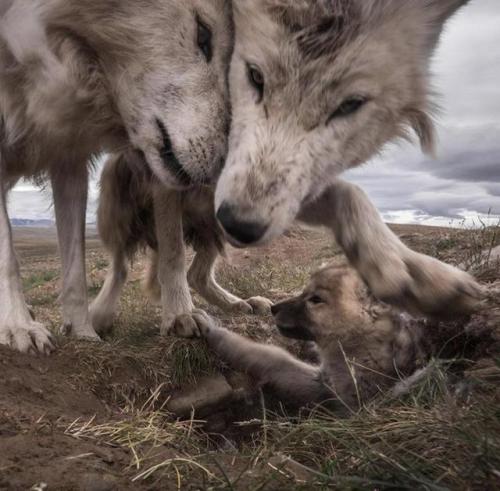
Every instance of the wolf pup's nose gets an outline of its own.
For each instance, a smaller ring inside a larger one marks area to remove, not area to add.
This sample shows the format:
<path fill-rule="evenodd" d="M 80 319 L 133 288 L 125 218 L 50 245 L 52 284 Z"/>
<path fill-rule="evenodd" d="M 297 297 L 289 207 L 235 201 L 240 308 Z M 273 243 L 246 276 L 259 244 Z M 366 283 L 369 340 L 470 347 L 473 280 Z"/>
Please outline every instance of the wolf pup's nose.
<path fill-rule="evenodd" d="M 259 241 L 264 235 L 268 227 L 269 226 L 256 222 L 244 221 L 237 218 L 233 208 L 227 203 L 222 203 L 216 214 L 217 218 L 227 234 L 241 245 L 250 245 Z"/>

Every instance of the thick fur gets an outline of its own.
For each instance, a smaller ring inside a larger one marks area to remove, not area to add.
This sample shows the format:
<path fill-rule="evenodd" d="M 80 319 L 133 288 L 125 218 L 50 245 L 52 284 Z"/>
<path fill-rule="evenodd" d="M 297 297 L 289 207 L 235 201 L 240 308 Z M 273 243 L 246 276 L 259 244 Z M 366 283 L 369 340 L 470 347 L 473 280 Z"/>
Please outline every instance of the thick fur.
<path fill-rule="evenodd" d="M 194 335 L 195 323 L 186 319 L 194 310 L 188 284 L 209 302 L 227 311 L 234 311 L 262 313 L 269 311 L 272 302 L 260 297 L 254 297 L 245 301 L 228 292 L 216 282 L 214 274 L 217 257 L 224 252 L 225 239 L 222 231 L 215 218 L 213 202 L 213 188 L 205 186 L 183 191 L 165 190 L 135 155 L 118 154 L 110 157 L 104 166 L 101 181 L 101 190 L 98 211 L 98 223 L 99 233 L 112 258 L 112 264 L 103 288 L 91 307 L 91 317 L 94 328 L 100 333 L 110 328 L 114 318 L 120 293 L 127 277 L 127 264 L 139 249 L 149 248 L 150 259 L 145 284 L 147 291 L 152 298 L 161 302 L 163 315 L 162 330 L 164 334 L 170 333 L 177 317 L 183 315 L 183 322 L 177 324 L 176 335 L 189 336 Z M 186 274 L 185 243 L 192 246 L 196 253 L 190 268 Z"/>
<path fill-rule="evenodd" d="M 229 116 L 228 91 L 226 74 L 232 50 L 233 36 L 231 4 L 228 0 L 153 0 L 148 2 L 101 0 L 10 0 L 0 5 L 0 253 L 0 342 L 22 351 L 49 352 L 54 348 L 49 332 L 32 321 L 24 300 L 5 204 L 7 192 L 19 178 L 51 178 L 63 267 L 63 318 L 66 330 L 79 337 L 98 338 L 89 321 L 84 258 L 84 234 L 89 162 L 103 151 L 136 151 L 162 184 L 172 189 L 183 189 L 187 183 L 202 183 L 210 180 L 218 174 L 226 153 Z M 200 25 L 211 33 L 211 50 L 200 48 Z"/>
<path fill-rule="evenodd" d="M 344 170 L 360 165 L 378 153 L 387 142 L 416 133 L 425 152 L 432 152 L 434 145 L 433 104 L 429 70 L 429 63 L 445 23 L 468 0 L 234 0 L 236 39 L 230 74 L 231 99 L 233 116 L 227 161 L 217 185 L 215 202 L 230 240 L 236 245 L 242 244 L 232 231 L 250 225 L 262 234 L 255 234 L 254 244 L 266 242 L 282 233 L 297 216 L 333 228 L 337 238 L 371 289 L 385 299 L 406 305 L 411 304 L 423 312 L 444 312 L 450 300 L 455 298 L 463 308 L 472 304 L 479 291 L 472 278 L 464 273 L 413 253 L 403 246 L 381 222 L 377 212 L 360 191 L 337 179 Z M 249 65 L 260 70 L 263 83 L 262 95 L 250 82 Z M 351 100 L 364 101 L 356 110 L 344 114 L 338 110 Z M 348 197 L 345 205 L 336 196 Z"/>
<path fill-rule="evenodd" d="M 314 275 L 302 294 L 272 307 L 275 321 L 281 334 L 290 338 L 315 342 L 319 354 L 320 364 L 314 365 L 303 362 L 281 348 L 257 343 L 217 326 L 206 316 L 197 316 L 199 329 L 211 348 L 234 368 L 249 373 L 261 386 L 268 386 L 281 401 L 292 406 L 300 406 L 332 400 L 337 402 L 339 408 L 355 409 L 382 390 L 394 385 L 403 377 L 412 374 L 425 357 L 425 349 L 422 339 L 422 328 L 408 317 L 397 313 L 376 301 L 368 294 L 361 280 L 349 267 L 327 267 Z"/>

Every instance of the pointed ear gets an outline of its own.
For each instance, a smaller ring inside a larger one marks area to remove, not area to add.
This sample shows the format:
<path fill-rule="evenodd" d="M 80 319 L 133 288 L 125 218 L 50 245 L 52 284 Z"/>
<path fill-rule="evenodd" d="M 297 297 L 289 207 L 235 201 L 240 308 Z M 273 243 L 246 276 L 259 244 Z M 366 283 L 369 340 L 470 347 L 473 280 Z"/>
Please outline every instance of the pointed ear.
<path fill-rule="evenodd" d="M 430 54 L 434 50 L 439 40 L 445 24 L 459 9 L 467 4 L 471 0 L 417 0 L 420 4 L 427 21 L 427 29 L 428 27 L 427 38 L 425 44 Z"/>
<path fill-rule="evenodd" d="M 431 156 L 435 156 L 436 136 L 436 132 L 434 123 L 431 117 L 426 112 L 419 109 L 411 109 L 407 111 L 407 119 L 410 125 L 415 132 L 419 139 L 421 147 L 423 152 Z"/>

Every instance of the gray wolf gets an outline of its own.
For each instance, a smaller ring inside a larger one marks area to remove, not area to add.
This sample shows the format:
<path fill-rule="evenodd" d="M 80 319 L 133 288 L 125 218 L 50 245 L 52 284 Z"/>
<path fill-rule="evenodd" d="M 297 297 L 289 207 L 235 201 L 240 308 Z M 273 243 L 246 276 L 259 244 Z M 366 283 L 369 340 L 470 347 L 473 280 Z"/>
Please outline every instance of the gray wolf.
<path fill-rule="evenodd" d="M 99 234 L 112 259 L 110 268 L 102 289 L 89 309 L 94 329 L 100 334 L 106 332 L 112 325 L 121 291 L 127 277 L 128 263 L 140 249 L 149 249 L 149 264 L 145 282 L 146 290 L 152 298 L 162 305 L 162 320 L 161 333 L 168 334 L 176 326 L 175 334 L 185 337 L 193 336 L 197 324 L 188 316 L 195 311 L 190 292 L 189 285 L 210 303 L 228 311 L 237 311 L 247 313 L 267 313 L 272 305 L 269 300 L 259 297 L 242 300 L 221 287 L 215 279 L 215 266 L 217 258 L 224 252 L 225 239 L 214 213 L 214 189 L 209 186 L 199 186 L 183 191 L 167 189 L 154 177 L 137 155 L 116 154 L 109 157 L 104 166 L 100 186 L 100 197 L 97 215 Z M 188 272 L 186 272 L 186 243 L 192 245 L 195 255 Z M 183 323 L 174 323 L 178 316 L 183 316 Z"/>
<path fill-rule="evenodd" d="M 21 351 L 49 353 L 54 348 L 52 336 L 45 327 L 31 319 L 23 294 L 6 206 L 7 193 L 20 177 L 51 180 L 63 268 L 61 297 L 65 330 L 78 337 L 98 339 L 89 319 L 84 258 L 84 235 L 89 165 L 102 152 L 125 151 L 138 153 L 160 182 L 168 188 L 183 189 L 188 185 L 210 181 L 219 171 L 226 154 L 229 119 L 227 72 L 233 45 L 232 11 L 229 0 L 153 0 L 147 2 L 104 0 L 9 0 L 0 6 L 0 259 L 0 343 Z"/>
<path fill-rule="evenodd" d="M 382 299 L 428 313 L 446 312 L 450 302 L 465 312 L 481 293 L 471 276 L 427 257 L 412 253 L 383 225 L 377 212 L 359 189 L 338 179 L 343 171 L 360 165 L 378 153 L 386 142 L 416 134 L 425 152 L 432 153 L 434 146 L 433 104 L 429 64 L 446 21 L 468 0 L 234 0 L 235 47 L 230 70 L 232 117 L 228 157 L 217 186 L 215 199 L 218 218 L 231 242 L 237 246 L 263 243 L 280 235 L 296 217 L 333 228 L 337 239 L 372 291 Z"/>
<path fill-rule="evenodd" d="M 319 364 L 310 364 L 296 358 L 280 347 L 257 343 L 218 326 L 208 316 L 195 314 L 198 329 L 215 353 L 237 370 L 245 372 L 255 380 L 258 386 L 270 389 L 275 396 L 288 405 L 297 407 L 328 401 L 335 401 L 340 409 L 354 410 L 381 391 L 397 384 L 401 377 L 412 375 L 421 360 L 425 359 L 425 347 L 423 343 L 423 329 L 408 316 L 397 312 L 375 300 L 369 295 L 360 278 L 352 269 L 341 266 L 329 266 L 317 272 L 300 295 L 275 305 L 272 309 L 277 327 L 282 335 L 291 338 L 315 343 L 319 358 Z"/>

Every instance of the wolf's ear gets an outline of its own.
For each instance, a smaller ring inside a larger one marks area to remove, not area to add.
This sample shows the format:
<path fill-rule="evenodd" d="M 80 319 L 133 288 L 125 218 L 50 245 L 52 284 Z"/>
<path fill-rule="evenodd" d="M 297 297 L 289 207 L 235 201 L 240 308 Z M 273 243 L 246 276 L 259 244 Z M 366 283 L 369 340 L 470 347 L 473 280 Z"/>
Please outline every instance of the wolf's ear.
<path fill-rule="evenodd" d="M 436 131 L 434 123 L 431 116 L 425 111 L 418 109 L 409 109 L 406 114 L 407 120 L 419 139 L 421 147 L 423 152 L 433 157 L 435 155 L 436 137 Z"/>
<path fill-rule="evenodd" d="M 445 24 L 459 9 L 467 4 L 471 0 L 417 0 L 423 12 L 427 30 L 424 44 L 430 55 L 433 52 L 439 40 Z"/>

